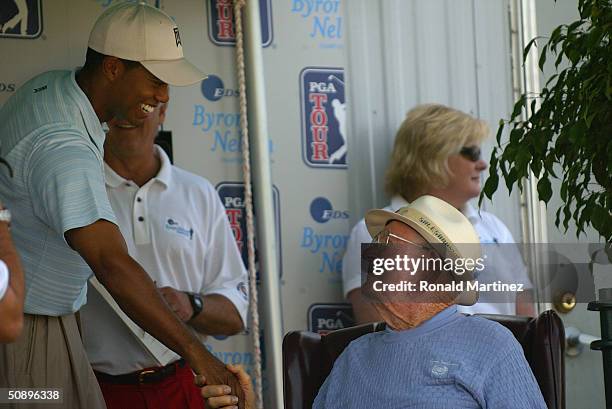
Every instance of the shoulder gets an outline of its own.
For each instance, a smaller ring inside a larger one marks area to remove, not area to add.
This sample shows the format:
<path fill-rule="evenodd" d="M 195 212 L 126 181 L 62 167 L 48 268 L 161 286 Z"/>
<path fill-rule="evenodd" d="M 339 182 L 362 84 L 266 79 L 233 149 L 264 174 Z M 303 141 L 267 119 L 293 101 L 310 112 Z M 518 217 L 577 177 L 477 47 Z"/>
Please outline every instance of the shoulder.
<path fill-rule="evenodd" d="M 200 190 L 207 193 L 216 192 L 215 188 L 209 180 L 201 176 L 183 169 L 177 166 L 172 165 L 172 172 L 173 180 L 177 183 L 182 185 L 195 187 Z"/>
<path fill-rule="evenodd" d="M 495 349 L 509 347 L 516 348 L 514 347 L 522 348 L 511 331 L 497 322 L 481 317 L 472 315 L 464 317 L 460 320 L 464 332 L 471 342 L 475 342 L 480 343 L 486 347 Z"/>

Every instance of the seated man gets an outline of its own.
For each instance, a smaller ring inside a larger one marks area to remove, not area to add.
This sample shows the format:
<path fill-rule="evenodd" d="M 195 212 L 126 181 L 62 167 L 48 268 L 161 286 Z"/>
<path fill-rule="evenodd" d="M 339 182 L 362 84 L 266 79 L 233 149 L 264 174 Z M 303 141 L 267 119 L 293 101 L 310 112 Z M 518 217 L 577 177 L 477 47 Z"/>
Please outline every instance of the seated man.
<path fill-rule="evenodd" d="M 482 318 L 458 313 L 456 304 L 470 305 L 477 301 L 478 294 L 467 286 L 472 276 L 470 271 L 459 272 L 459 259 L 478 261 L 480 253 L 478 236 L 467 218 L 453 206 L 433 196 L 422 196 L 395 213 L 384 210 L 369 211 L 365 219 L 368 230 L 378 245 L 369 245 L 363 260 L 371 260 L 374 267 L 379 264 L 368 256 L 384 254 L 385 272 L 368 269 L 368 278 L 362 288 L 365 299 L 369 298 L 388 326 L 386 330 L 365 335 L 350 343 L 337 360 L 315 399 L 313 409 L 348 408 L 417 408 L 421 409 L 468 408 L 546 408 L 542 394 L 524 356 L 522 348 L 510 331 L 499 324 Z M 225 396 L 220 396 L 223 389 L 210 387 L 202 390 L 211 407 L 222 407 L 221 402 L 228 403 Z M 426 291 L 421 286 L 421 281 L 436 289 Z M 402 262 L 421 259 L 418 265 Z M 454 264 L 454 270 L 439 267 Z"/>

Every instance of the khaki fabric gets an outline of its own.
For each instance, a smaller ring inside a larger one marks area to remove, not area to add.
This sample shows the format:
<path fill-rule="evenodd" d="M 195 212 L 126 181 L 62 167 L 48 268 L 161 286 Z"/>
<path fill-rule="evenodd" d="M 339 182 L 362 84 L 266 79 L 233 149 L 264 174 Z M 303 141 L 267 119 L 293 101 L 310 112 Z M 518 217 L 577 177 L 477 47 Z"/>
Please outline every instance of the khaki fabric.
<path fill-rule="evenodd" d="M 74 314 L 56 317 L 25 314 L 23 333 L 15 343 L 7 344 L 0 344 L 0 387 L 21 388 L 62 388 L 64 401 L 60 404 L 52 404 L 48 401 L 39 403 L 20 403 L 6 406 L 11 409 L 49 409 L 54 408 L 81 409 L 106 409 L 103 397 L 96 379 L 90 366 L 82 343 L 76 318 Z"/>

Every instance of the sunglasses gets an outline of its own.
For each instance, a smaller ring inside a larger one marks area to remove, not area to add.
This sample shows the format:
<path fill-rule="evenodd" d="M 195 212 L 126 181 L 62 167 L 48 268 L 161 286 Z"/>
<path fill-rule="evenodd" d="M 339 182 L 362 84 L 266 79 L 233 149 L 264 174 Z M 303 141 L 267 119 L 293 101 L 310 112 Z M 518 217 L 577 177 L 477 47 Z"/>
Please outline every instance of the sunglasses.
<path fill-rule="evenodd" d="M 473 162 L 476 162 L 481 159 L 481 151 L 480 147 L 476 146 L 470 146 L 468 147 L 464 147 L 460 150 L 459 154 L 465 158 Z"/>

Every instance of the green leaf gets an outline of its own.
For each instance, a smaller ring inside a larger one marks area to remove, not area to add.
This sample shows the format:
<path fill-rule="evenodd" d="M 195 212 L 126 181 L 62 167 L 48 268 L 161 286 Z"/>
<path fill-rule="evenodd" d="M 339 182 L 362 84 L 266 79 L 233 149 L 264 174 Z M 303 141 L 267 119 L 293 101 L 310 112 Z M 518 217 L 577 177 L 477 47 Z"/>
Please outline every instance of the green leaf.
<path fill-rule="evenodd" d="M 546 61 L 546 57 L 547 49 L 548 45 L 545 45 L 542 50 L 542 52 L 539 59 L 538 65 L 540 69 L 540 71 L 543 71 L 543 68 Z"/>
<path fill-rule="evenodd" d="M 549 176 L 545 173 L 544 175 L 539 181 L 537 185 L 537 189 L 539 197 L 539 199 L 547 203 L 550 199 L 552 195 L 551 183 L 547 176 Z"/>
<path fill-rule="evenodd" d="M 535 44 L 537 45 L 536 40 L 537 42 L 538 37 L 536 37 L 531 40 L 528 43 L 525 48 L 523 52 L 523 61 L 526 61 L 527 56 L 532 46 Z"/>
<path fill-rule="evenodd" d="M 508 173 L 508 174 L 505 178 L 507 188 L 510 194 L 512 191 L 513 186 L 517 179 L 517 173 L 514 167 Z"/>
<path fill-rule="evenodd" d="M 526 98 L 526 95 L 522 95 L 519 99 L 515 104 L 513 110 L 510 120 L 510 121 L 514 121 L 520 114 L 524 106 Z"/>
<path fill-rule="evenodd" d="M 496 136 L 496 141 L 498 145 L 501 145 L 501 139 L 503 132 L 504 126 L 505 128 L 505 123 L 503 119 L 502 118 L 499 122 L 499 125 Z"/>
<path fill-rule="evenodd" d="M 488 177 L 483 188 L 483 191 L 486 196 L 490 199 L 492 198 L 493 194 L 497 189 L 499 181 L 499 177 L 495 172 Z"/>

